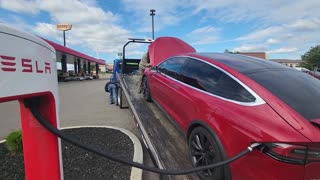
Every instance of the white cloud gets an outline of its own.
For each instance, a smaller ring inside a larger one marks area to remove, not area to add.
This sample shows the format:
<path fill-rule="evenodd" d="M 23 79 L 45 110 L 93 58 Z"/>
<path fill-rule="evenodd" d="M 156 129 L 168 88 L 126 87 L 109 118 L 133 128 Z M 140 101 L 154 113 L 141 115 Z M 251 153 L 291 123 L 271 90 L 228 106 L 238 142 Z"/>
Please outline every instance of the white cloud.
<path fill-rule="evenodd" d="M 88 5 L 89 6 L 97 6 L 97 1 L 95 0 L 78 0 L 82 2 L 83 2 L 83 3 Z"/>
<path fill-rule="evenodd" d="M 271 22 L 287 23 L 291 23 L 300 19 L 309 19 L 313 18 L 318 19 L 320 18 L 320 13 L 318 13 L 320 5 L 320 1 L 316 0 L 301 1 L 301 0 L 290 0 L 286 1 L 278 1 L 279 3 L 277 7 L 273 8 L 265 8 L 269 10 L 269 14 L 266 18 Z M 273 3 L 276 1 L 272 2 Z"/>
<path fill-rule="evenodd" d="M 187 35 L 187 36 L 190 40 L 192 44 L 197 45 L 208 44 L 215 43 L 218 39 L 219 41 L 219 31 L 221 30 L 212 26 L 206 26 L 194 30 L 188 34 Z"/>
<path fill-rule="evenodd" d="M 235 52 L 251 52 L 262 51 L 266 51 L 267 47 L 263 45 L 257 45 L 249 44 L 246 44 L 242 45 L 233 49 L 232 51 Z"/>
<path fill-rule="evenodd" d="M 63 41 L 62 36 L 62 31 L 58 31 L 56 28 L 56 23 L 69 23 L 73 25 L 72 30 L 66 32 L 66 40 L 67 46 L 75 48 L 80 47 L 87 48 L 97 53 L 114 54 L 120 49 L 130 36 L 130 32 L 117 24 L 119 17 L 111 12 L 110 11 L 106 11 L 96 6 L 96 1 L 84 0 L 86 1 L 70 0 L 66 1 L 62 0 L 48 0 L 44 1 L 38 0 L 1 0 L 1 4 L 5 9 L 17 12 L 31 13 L 34 16 L 38 15 L 41 11 L 48 13 L 51 18 L 51 22 L 37 22 L 31 29 L 37 34 L 51 39 L 57 39 L 61 45 Z"/>
<path fill-rule="evenodd" d="M 295 52 L 299 49 L 295 48 L 290 48 L 284 47 L 286 48 L 280 48 L 268 51 L 266 52 L 271 54 L 282 53 L 290 53 Z"/>
<path fill-rule="evenodd" d="M 320 34 L 319 30 L 320 26 L 320 19 L 310 18 L 312 19 L 298 19 L 289 23 L 284 24 L 279 26 L 274 25 L 264 29 L 260 28 L 252 32 L 237 38 L 235 40 L 244 44 L 263 44 L 266 47 L 267 53 L 274 54 L 285 54 L 287 55 L 294 54 L 298 56 L 308 50 L 309 47 L 314 45 L 319 44 L 320 38 Z M 274 48 L 275 45 L 282 48 Z M 240 46 L 243 47 L 247 47 L 244 45 Z"/>
<path fill-rule="evenodd" d="M 39 23 L 41 22 L 35 24 L 37 25 L 34 27 L 34 31 L 40 34 L 45 36 L 49 36 L 53 37 L 57 39 L 61 37 L 62 32 L 57 30 L 56 27 L 56 25 L 47 23 Z"/>
<path fill-rule="evenodd" d="M 198 0 L 191 0 L 190 3 L 194 8 L 193 13 L 196 14 L 200 12 L 205 12 L 205 16 L 216 20 L 222 22 L 246 22 L 254 20 L 257 20 L 270 23 L 278 23 L 278 24 L 290 22 L 299 19 L 303 17 L 310 18 L 319 18 L 320 16 L 318 12 L 320 5 L 320 1 L 316 0 L 310 0 L 306 1 L 296 0 L 266 1 L 248 0 L 230 0 L 226 1 L 220 0 L 221 1 L 211 0 L 200 1 Z"/>
<path fill-rule="evenodd" d="M 320 26 L 320 19 L 301 19 L 291 24 L 287 25 L 287 27 L 294 30 L 303 31 L 315 30 L 319 30 Z"/>
<path fill-rule="evenodd" d="M 12 15 L 8 16 L 2 19 L 0 19 L 0 22 L 10 26 L 12 26 L 18 29 L 23 29 L 28 32 L 31 32 L 33 27 L 33 26 L 24 21 L 24 19 L 23 19 L 19 16 L 15 15 Z"/>
<path fill-rule="evenodd" d="M 74 0 L 70 0 L 66 1 L 62 0 L 48 0 L 44 1 L 40 1 L 38 4 L 39 8 L 48 12 L 50 12 L 50 15 L 55 22 L 60 23 L 60 22 L 67 23 L 75 24 L 79 23 L 84 24 L 107 23 L 112 23 L 116 21 L 117 21 L 117 17 L 111 12 L 106 12 L 102 9 L 98 7 L 92 6 L 90 6 L 80 1 Z"/>
<path fill-rule="evenodd" d="M 194 7 L 193 13 L 205 12 L 206 14 L 205 16 L 209 18 L 214 19 L 221 22 L 232 22 L 249 21 L 254 19 L 259 18 L 264 15 L 264 13 L 259 15 L 259 11 L 261 13 L 263 9 L 261 5 L 260 1 L 240 0 L 230 0 L 226 1 L 220 0 L 221 1 L 207 0 L 199 2 L 198 0 L 191 0 L 191 3 Z"/>
<path fill-rule="evenodd" d="M 270 38 L 268 39 L 267 39 L 266 43 L 269 44 L 274 44 L 279 43 L 279 40 L 278 39 Z"/>
<path fill-rule="evenodd" d="M 67 44 L 74 45 L 78 45 L 92 49 L 96 51 L 107 53 L 114 53 L 126 40 L 132 33 L 139 32 L 151 32 L 151 18 L 149 14 L 149 9 L 156 9 L 155 22 L 155 31 L 171 28 L 176 28 L 176 31 L 181 31 L 177 25 L 192 17 L 200 17 L 199 24 L 195 24 L 194 27 L 204 26 L 203 27 L 192 31 L 186 37 L 194 44 L 207 44 L 219 41 L 225 36 L 223 28 L 230 24 L 234 27 L 238 26 L 248 26 L 252 31 L 246 34 L 240 34 L 236 41 L 239 46 L 233 49 L 252 50 L 266 50 L 273 51 L 277 49 L 276 47 L 289 48 L 296 48 L 298 52 L 306 50 L 311 46 L 318 44 L 320 41 L 320 13 L 318 13 L 320 5 L 320 0 L 310 0 L 306 1 L 296 0 L 267 1 L 247 0 L 172 0 L 121 0 L 122 10 L 130 13 L 130 17 L 123 17 L 110 11 L 104 10 L 98 6 L 97 0 L 0 0 L 0 7 L 7 10 L 24 13 L 29 13 L 31 18 L 41 12 L 48 13 L 51 18 L 51 22 L 40 22 L 35 25 L 35 32 L 39 34 L 55 38 L 61 41 L 62 33 L 54 30 L 53 26 L 57 23 L 63 22 L 73 24 L 73 29 L 67 32 Z M 130 33 L 125 27 L 117 24 L 124 21 L 135 27 Z M 25 28 L 29 28 L 25 22 L 12 21 L 18 26 Z M 210 29 L 212 24 L 218 24 L 222 27 L 218 29 Z M 105 1 L 101 0 L 105 7 L 108 7 L 110 1 Z M 1 17 L 2 21 L 9 22 Z"/>
<path fill-rule="evenodd" d="M 151 32 L 150 28 L 151 18 L 148 13 L 151 8 L 156 8 L 156 29 L 170 28 L 169 26 L 179 23 L 183 20 L 193 16 L 202 16 L 200 24 L 211 24 L 211 20 L 223 25 L 230 23 L 238 23 L 246 25 L 253 23 L 249 28 L 254 29 L 252 32 L 240 36 L 236 38 L 236 43 L 240 43 L 239 47 L 235 47 L 236 50 L 255 51 L 271 51 L 277 49 L 273 46 L 282 47 L 281 51 L 288 51 L 285 53 L 292 53 L 287 50 L 295 48 L 300 52 L 305 50 L 312 45 L 320 41 L 320 13 L 317 12 L 320 5 L 320 0 L 314 0 L 305 1 L 297 0 L 266 1 L 246 0 L 205 0 L 201 1 L 197 0 L 181 0 L 177 1 L 167 0 L 157 0 L 153 1 L 147 0 L 123 0 L 123 4 L 126 10 L 134 14 L 140 27 L 139 29 L 145 32 Z M 227 39 L 223 40 L 223 33 L 220 34 L 219 31 L 205 32 L 201 33 L 200 30 L 206 29 L 195 29 L 185 36 L 195 45 L 208 44 L 219 41 L 220 42 L 230 41 Z M 225 29 L 221 28 L 221 32 Z"/>
<path fill-rule="evenodd" d="M 38 1 L 34 1 L 18 0 L 0 0 L 0 8 L 6 9 L 11 11 L 18 12 L 28 13 L 35 14 L 39 12 L 39 8 L 37 6 Z"/>
<path fill-rule="evenodd" d="M 137 26 L 137 30 L 143 32 L 151 32 L 151 22 L 150 9 L 154 9 L 156 10 L 154 18 L 155 22 L 155 32 L 166 27 L 178 24 L 184 19 L 191 16 L 191 10 L 191 6 L 188 0 L 183 0 L 179 1 L 173 0 L 151 0 L 153 1 L 147 0 L 123 0 L 122 3 L 126 11 L 130 12 L 135 18 L 134 22 Z M 189 11 L 186 9 L 190 9 Z"/>
<path fill-rule="evenodd" d="M 284 31 L 284 28 L 279 26 L 272 26 L 274 27 L 269 27 L 265 29 L 260 29 L 249 34 L 235 39 L 236 40 L 242 41 L 255 40 L 259 40 L 265 38 L 270 37 L 278 33 L 280 33 Z"/>

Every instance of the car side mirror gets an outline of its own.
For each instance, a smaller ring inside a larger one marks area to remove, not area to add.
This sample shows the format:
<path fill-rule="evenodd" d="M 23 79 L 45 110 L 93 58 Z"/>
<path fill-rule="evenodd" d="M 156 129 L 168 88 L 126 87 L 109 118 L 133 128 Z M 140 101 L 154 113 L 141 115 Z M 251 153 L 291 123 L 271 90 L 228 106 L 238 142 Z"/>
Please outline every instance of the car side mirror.
<path fill-rule="evenodd" d="M 158 66 L 154 66 L 150 68 L 152 69 L 151 70 L 158 72 Z"/>

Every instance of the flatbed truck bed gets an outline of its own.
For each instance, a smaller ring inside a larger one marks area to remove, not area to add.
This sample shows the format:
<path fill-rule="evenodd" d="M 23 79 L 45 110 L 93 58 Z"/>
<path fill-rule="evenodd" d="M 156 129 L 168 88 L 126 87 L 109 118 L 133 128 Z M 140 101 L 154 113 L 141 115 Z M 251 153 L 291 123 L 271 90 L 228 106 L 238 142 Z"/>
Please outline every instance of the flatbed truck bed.
<path fill-rule="evenodd" d="M 123 102 L 126 102 L 133 113 L 138 126 L 142 134 L 144 143 L 150 152 L 159 168 L 164 169 L 181 169 L 192 168 L 192 166 L 188 148 L 185 138 L 182 132 L 158 107 L 155 103 L 146 102 L 138 92 L 140 75 L 128 75 L 118 74 L 119 81 L 121 86 L 119 95 Z M 195 174 L 187 174 L 189 175 L 169 176 L 162 176 L 166 179 L 179 180 L 186 179 L 195 180 L 200 178 Z"/>

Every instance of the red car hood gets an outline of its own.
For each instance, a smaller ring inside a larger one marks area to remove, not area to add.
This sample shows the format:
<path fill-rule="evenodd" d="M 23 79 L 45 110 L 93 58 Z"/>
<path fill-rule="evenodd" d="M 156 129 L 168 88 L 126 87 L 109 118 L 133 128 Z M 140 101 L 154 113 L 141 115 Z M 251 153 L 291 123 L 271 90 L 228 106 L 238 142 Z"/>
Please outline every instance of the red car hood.
<path fill-rule="evenodd" d="M 158 37 L 149 47 L 149 53 L 150 63 L 152 66 L 156 66 L 164 60 L 172 56 L 177 55 L 183 53 L 192 53 L 197 51 L 191 46 L 185 42 L 179 39 L 172 37 Z"/>

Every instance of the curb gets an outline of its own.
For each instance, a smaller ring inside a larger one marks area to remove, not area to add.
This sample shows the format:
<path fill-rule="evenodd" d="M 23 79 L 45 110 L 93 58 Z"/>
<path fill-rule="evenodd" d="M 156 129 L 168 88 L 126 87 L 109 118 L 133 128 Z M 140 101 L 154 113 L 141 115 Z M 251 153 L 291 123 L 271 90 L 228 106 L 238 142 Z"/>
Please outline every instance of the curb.
<path fill-rule="evenodd" d="M 110 126 L 100 126 L 90 125 L 87 125 L 83 126 L 73 126 L 60 128 L 61 130 L 66 129 L 87 128 L 86 127 L 106 128 L 108 128 L 118 130 L 127 135 L 131 140 L 134 146 L 134 148 L 133 161 L 139 163 L 143 163 L 143 151 L 142 146 L 139 140 L 134 134 L 127 130 L 123 128 L 121 128 Z M 130 180 L 142 180 L 142 170 L 134 167 L 132 167 L 130 178 Z"/>
<path fill-rule="evenodd" d="M 6 140 L 0 140 L 0 144 L 6 142 Z"/>

